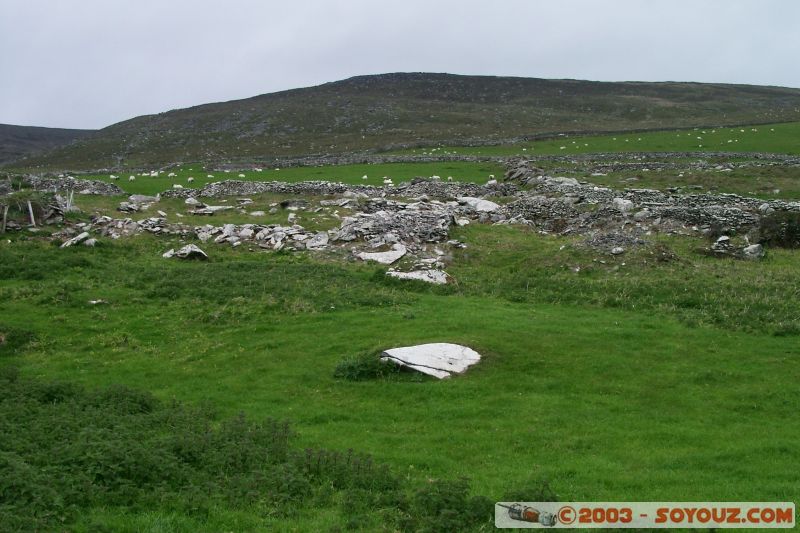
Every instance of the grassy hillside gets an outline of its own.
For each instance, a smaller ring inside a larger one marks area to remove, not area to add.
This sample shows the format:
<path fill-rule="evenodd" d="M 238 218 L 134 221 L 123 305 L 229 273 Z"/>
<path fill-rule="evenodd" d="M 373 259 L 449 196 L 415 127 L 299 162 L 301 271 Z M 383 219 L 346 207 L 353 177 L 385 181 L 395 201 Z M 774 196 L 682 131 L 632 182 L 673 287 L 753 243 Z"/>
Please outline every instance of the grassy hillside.
<path fill-rule="evenodd" d="M 774 87 L 686 83 L 617 83 L 416 73 L 363 76 L 313 87 L 262 95 L 249 99 L 210 104 L 132 119 L 105 128 L 91 139 L 21 163 L 31 167 L 83 169 L 145 165 L 181 161 L 267 160 L 284 155 L 339 153 L 415 144 L 480 142 L 547 133 L 577 131 L 592 132 L 789 121 L 800 119 L 800 90 Z"/>
<path fill-rule="evenodd" d="M 773 250 L 761 264 L 716 259 L 694 252 L 699 242 L 667 236 L 658 240 L 675 258 L 658 262 L 647 248 L 619 258 L 597 255 L 564 238 L 540 236 L 523 228 L 470 225 L 453 234 L 468 244 L 450 270 L 458 283 L 439 288 L 387 281 L 378 267 L 277 253 L 250 253 L 240 248 L 214 247 L 209 264 L 164 261 L 159 253 L 176 243 L 148 236 L 64 250 L 21 236 L 0 242 L 0 323 L 9 340 L 0 347 L 1 365 L 18 364 L 23 376 L 83 383 L 91 388 L 118 383 L 215 409 L 226 418 L 243 411 L 251 420 L 289 419 L 297 433 L 297 446 L 368 452 L 413 488 L 431 487 L 429 479 L 471 478 L 473 492 L 495 501 L 514 488 L 545 479 L 562 500 L 793 501 L 797 496 L 796 474 L 798 429 L 796 384 L 800 374 L 797 355 L 798 299 L 792 280 L 797 276 L 797 251 Z M 384 501 L 360 510 L 332 493 L 325 499 L 316 492 L 297 503 L 296 516 L 275 515 L 266 495 L 252 506 L 239 499 L 208 508 L 191 491 L 144 506 L 122 499 L 87 501 L 78 509 L 78 529 L 213 531 L 240 525 L 238 529 L 404 531 L 382 511 L 393 505 Z M 468 344 L 485 355 L 485 360 L 464 376 L 447 381 L 392 379 L 353 382 L 334 378 L 334 368 L 347 356 L 382 347 L 444 340 Z M 137 445 L 121 476 L 150 477 L 149 452 L 158 465 L 172 448 L 151 437 L 152 453 Z M 84 433 L 81 444 L 99 446 L 105 432 Z M 112 450 L 97 448 L 99 465 Z M 57 461 L 70 461 L 56 445 Z M 109 303 L 91 306 L 87 301 L 101 298 Z"/>
<path fill-rule="evenodd" d="M 20 158 L 66 145 L 78 139 L 85 138 L 92 134 L 94 130 L 63 129 L 0 124 L 0 165 L 11 162 Z"/>
<path fill-rule="evenodd" d="M 648 132 L 633 132 L 598 135 L 559 135 L 554 138 L 530 141 L 522 141 L 491 146 L 470 146 L 444 145 L 436 147 L 414 148 L 392 151 L 391 154 L 434 155 L 525 156 L 534 158 L 538 155 L 557 155 L 566 156 L 578 154 L 642 152 L 694 152 L 699 154 L 722 152 L 752 152 L 800 155 L 800 122 L 730 127 L 718 127 Z"/>

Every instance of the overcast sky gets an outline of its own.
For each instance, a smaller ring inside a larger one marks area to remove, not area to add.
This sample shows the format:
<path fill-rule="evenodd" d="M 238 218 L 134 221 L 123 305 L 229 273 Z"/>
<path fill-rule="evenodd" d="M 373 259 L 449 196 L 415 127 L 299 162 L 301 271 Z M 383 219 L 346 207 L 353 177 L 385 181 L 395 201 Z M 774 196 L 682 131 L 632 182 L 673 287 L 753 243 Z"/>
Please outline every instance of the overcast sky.
<path fill-rule="evenodd" d="M 322 83 L 361 74 L 412 71 L 602 80 L 687 81 L 742 83 L 800 87 L 800 0 L 411 0 L 393 1 L 371 0 L 0 0 L 0 123 L 97 129 L 138 115 Z"/>

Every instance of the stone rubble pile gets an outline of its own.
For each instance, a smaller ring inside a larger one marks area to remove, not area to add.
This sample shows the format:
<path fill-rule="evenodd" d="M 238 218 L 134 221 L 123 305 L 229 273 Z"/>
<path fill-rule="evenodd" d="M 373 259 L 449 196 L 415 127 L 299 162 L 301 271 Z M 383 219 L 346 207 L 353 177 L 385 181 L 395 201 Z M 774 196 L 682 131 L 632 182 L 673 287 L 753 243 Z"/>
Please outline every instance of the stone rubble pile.
<path fill-rule="evenodd" d="M 762 244 L 748 244 L 745 246 L 735 246 L 729 236 L 723 235 L 718 238 L 711 246 L 711 252 L 716 255 L 733 257 L 738 259 L 757 260 L 763 257 L 765 254 Z"/>
<path fill-rule="evenodd" d="M 517 200 L 503 206 L 501 212 L 507 216 L 509 222 L 530 224 L 544 231 L 562 233 L 578 233 L 616 226 L 631 231 L 643 230 L 680 231 L 684 230 L 699 231 L 715 226 L 733 231 L 746 231 L 756 226 L 763 215 L 776 211 L 800 211 L 800 202 L 768 201 L 731 194 L 697 194 L 683 195 L 648 189 L 628 189 L 621 191 L 580 182 L 573 178 L 543 176 L 537 167 L 525 160 L 513 160 L 504 178 L 528 186 L 528 190 L 517 194 Z"/>
<path fill-rule="evenodd" d="M 110 196 L 121 195 L 125 192 L 116 185 L 99 180 L 79 179 L 71 177 L 59 177 L 53 178 L 34 176 L 26 176 L 23 180 L 23 184 L 33 189 L 42 191 L 53 192 L 66 192 L 73 191 L 78 194 Z"/>

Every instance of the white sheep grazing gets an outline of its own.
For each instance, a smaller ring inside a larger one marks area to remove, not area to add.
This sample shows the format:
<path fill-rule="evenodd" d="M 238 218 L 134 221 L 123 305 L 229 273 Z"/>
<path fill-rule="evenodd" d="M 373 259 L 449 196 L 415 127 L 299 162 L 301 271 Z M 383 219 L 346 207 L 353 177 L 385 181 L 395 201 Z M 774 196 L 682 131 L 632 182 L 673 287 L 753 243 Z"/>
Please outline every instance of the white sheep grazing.
<path fill-rule="evenodd" d="M 436 180 L 440 180 L 441 178 L 441 177 L 437 175 L 433 175 L 432 177 L 431 175 L 431 179 Z"/>
<path fill-rule="evenodd" d="M 171 171 L 168 175 L 168 177 L 175 177 L 176 175 L 176 173 L 172 172 Z"/>
<path fill-rule="evenodd" d="M 362 178 L 362 180 L 367 180 L 368 178 L 368 176 L 367 175 L 363 175 Z"/>
<path fill-rule="evenodd" d="M 386 185 L 392 185 L 393 183 L 391 179 L 385 177 L 383 180 L 383 184 Z"/>
<path fill-rule="evenodd" d="M 447 179 L 448 182 L 452 182 L 453 180 L 452 176 L 448 176 Z"/>
<path fill-rule="evenodd" d="M 130 176 L 129 179 L 129 181 L 135 181 L 136 177 L 135 179 L 135 176 Z"/>
<path fill-rule="evenodd" d="M 183 187 L 182 185 L 178 184 L 173 184 L 173 189 L 182 189 Z"/>
<path fill-rule="evenodd" d="M 257 172 L 262 172 L 263 169 L 261 168 L 255 168 L 254 170 Z"/>
<path fill-rule="evenodd" d="M 496 179 L 492 179 L 487 182 L 488 187 L 489 186 L 492 186 L 497 185 L 497 181 Z"/>
<path fill-rule="evenodd" d="M 489 176 L 490 179 L 495 179 L 495 175 L 491 174 Z"/>
<path fill-rule="evenodd" d="M 135 179 L 136 176 L 132 175 L 128 177 L 131 178 L 131 177 Z"/>
<path fill-rule="evenodd" d="M 188 182 L 190 183 L 194 181 L 194 178 L 192 177 L 188 177 L 187 179 L 187 183 Z"/>
<path fill-rule="evenodd" d="M 240 173 L 239 175 L 238 173 L 238 177 L 240 178 L 244 178 L 246 177 L 245 174 Z"/>
<path fill-rule="evenodd" d="M 113 180 L 115 179 L 118 179 L 118 176 L 112 174 L 108 177 Z"/>

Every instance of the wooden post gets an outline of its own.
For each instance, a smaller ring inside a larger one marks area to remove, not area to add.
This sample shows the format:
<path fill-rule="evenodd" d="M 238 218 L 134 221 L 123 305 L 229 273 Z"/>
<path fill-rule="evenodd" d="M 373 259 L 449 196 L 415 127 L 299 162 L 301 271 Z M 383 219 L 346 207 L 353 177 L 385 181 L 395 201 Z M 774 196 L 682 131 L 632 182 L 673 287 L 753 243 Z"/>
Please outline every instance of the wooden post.
<path fill-rule="evenodd" d="M 33 210 L 32 205 L 30 200 L 28 200 L 27 203 L 29 213 L 32 226 L 36 226 Z"/>
<path fill-rule="evenodd" d="M 9 210 L 9 206 L 4 204 L 3 209 L 2 229 L 2 233 L 6 232 L 7 219 L 7 215 Z"/>

